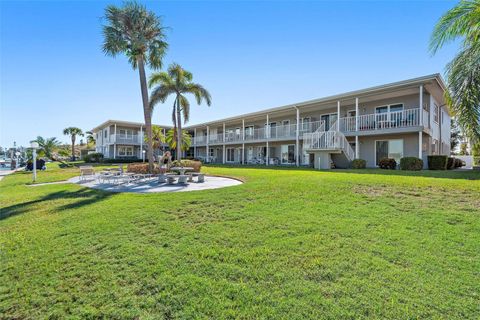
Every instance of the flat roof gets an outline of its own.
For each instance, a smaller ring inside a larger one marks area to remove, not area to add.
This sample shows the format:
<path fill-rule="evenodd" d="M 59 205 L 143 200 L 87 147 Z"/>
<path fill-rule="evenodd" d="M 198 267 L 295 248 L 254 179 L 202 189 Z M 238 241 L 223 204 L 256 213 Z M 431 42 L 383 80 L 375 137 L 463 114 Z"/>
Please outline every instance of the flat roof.
<path fill-rule="evenodd" d="M 446 86 L 440 74 L 438 73 L 428 75 L 396 82 L 381 85 L 329 96 L 325 97 L 282 106 L 265 109 L 258 111 L 225 118 L 218 119 L 213 121 L 206 122 L 190 125 L 183 127 L 186 129 L 218 123 L 232 121 L 247 117 L 252 117 L 273 112 L 287 110 L 293 108 L 298 108 L 314 104 L 325 103 L 339 101 L 364 95 L 378 92 L 386 90 L 390 90 L 415 85 L 419 85 L 426 82 L 435 81 L 442 90 L 446 91 Z M 121 124 L 129 126 L 142 126 L 145 124 L 133 122 L 112 120 L 108 120 L 91 130 L 96 131 L 110 124 Z M 172 128 L 172 126 L 158 125 L 164 128 Z"/>

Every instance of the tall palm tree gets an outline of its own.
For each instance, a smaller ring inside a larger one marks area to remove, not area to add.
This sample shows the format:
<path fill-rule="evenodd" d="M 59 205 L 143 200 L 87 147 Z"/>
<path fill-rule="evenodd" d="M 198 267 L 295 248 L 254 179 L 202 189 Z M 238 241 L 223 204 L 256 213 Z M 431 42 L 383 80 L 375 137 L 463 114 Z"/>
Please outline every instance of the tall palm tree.
<path fill-rule="evenodd" d="M 163 135 L 163 130 L 161 127 L 154 125 L 152 127 L 152 137 L 153 141 L 152 142 L 152 146 L 154 150 L 158 149 L 159 151 L 162 147 L 162 144 L 165 143 L 166 139 L 164 133 Z M 147 144 L 149 140 L 147 136 L 145 136 L 144 139 L 144 140 Z"/>
<path fill-rule="evenodd" d="M 39 136 L 34 140 L 33 141 L 38 143 L 39 147 L 39 154 L 53 161 L 56 161 L 55 153 L 56 153 L 60 146 L 60 142 L 54 137 L 48 138 L 44 138 L 40 136 Z"/>
<path fill-rule="evenodd" d="M 150 107 L 153 109 L 155 105 L 160 102 L 164 103 L 171 94 L 175 96 L 173 107 L 172 118 L 173 124 L 177 131 L 177 160 L 181 160 L 182 132 L 182 114 L 184 118 L 184 123 L 188 123 L 190 111 L 190 103 L 184 94 L 193 94 L 199 106 L 204 99 L 209 107 L 211 104 L 211 98 L 210 94 L 204 87 L 199 84 L 192 82 L 193 76 L 189 71 L 185 70 L 179 65 L 174 63 L 169 66 L 167 72 L 160 72 L 152 74 L 149 80 L 149 88 L 159 85 L 152 90 L 150 101 Z"/>
<path fill-rule="evenodd" d="M 433 55 L 447 43 L 461 39 L 461 47 L 460 51 L 446 67 L 446 75 L 448 86 L 448 91 L 446 95 L 446 100 L 449 106 L 457 118 L 459 124 L 463 131 L 474 143 L 480 141 L 480 0 L 462 0 L 454 7 L 442 16 L 436 25 L 432 34 L 430 42 L 430 49 Z"/>
<path fill-rule="evenodd" d="M 80 128 L 74 127 L 68 127 L 63 130 L 63 134 L 65 135 L 69 135 L 71 139 L 71 145 L 72 161 L 75 161 L 75 147 L 76 137 L 78 136 L 82 136 L 84 135 L 82 130 Z"/>
<path fill-rule="evenodd" d="M 108 23 L 103 26 L 104 41 L 103 46 L 104 54 L 114 57 L 121 53 L 126 55 L 133 69 L 138 69 L 139 73 L 141 91 L 145 124 L 148 139 L 148 147 L 147 154 L 150 172 L 153 172 L 153 166 L 152 125 L 151 127 L 152 110 L 149 105 L 149 101 L 147 83 L 145 71 L 145 65 L 153 69 L 158 69 L 162 67 L 162 60 L 168 46 L 165 40 L 164 29 L 162 26 L 160 18 L 153 12 L 147 10 L 144 6 L 132 1 L 126 2 L 123 7 L 119 7 L 111 5 L 105 9 L 105 17 Z"/>
<path fill-rule="evenodd" d="M 178 142 L 177 135 L 177 130 L 173 129 L 171 129 L 167 131 L 165 142 L 169 145 L 170 149 L 177 149 L 177 153 L 178 151 L 177 146 Z M 191 137 L 187 130 L 182 130 L 181 143 L 181 149 L 182 151 L 186 151 L 190 148 L 191 144 Z"/>

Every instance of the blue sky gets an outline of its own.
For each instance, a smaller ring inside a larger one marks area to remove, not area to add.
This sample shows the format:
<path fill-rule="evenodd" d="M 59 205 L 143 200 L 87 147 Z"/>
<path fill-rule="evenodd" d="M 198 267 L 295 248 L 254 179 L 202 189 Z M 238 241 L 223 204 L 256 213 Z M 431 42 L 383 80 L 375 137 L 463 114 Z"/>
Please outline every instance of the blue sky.
<path fill-rule="evenodd" d="M 353 2 L 301 1 L 215 1 L 209 2 L 155 1 L 145 3 L 147 7 L 163 17 L 170 47 L 164 63 L 177 62 L 194 73 L 194 80 L 209 89 L 213 99 L 212 107 L 192 105 L 191 120 L 192 124 L 343 92 L 443 71 L 446 63 L 454 56 L 455 45 L 448 46 L 432 58 L 428 52 L 428 40 L 433 27 L 440 16 L 456 3 L 449 1 Z M 0 146 L 25 145 L 38 135 L 49 137 L 54 136 L 63 141 L 69 141 L 62 134 L 62 128 L 76 126 L 88 130 L 108 119 L 143 121 L 138 72 L 133 70 L 123 56 L 115 59 L 104 56 L 101 50 L 102 38 L 101 29 L 104 6 L 116 1 L 50 2 L 3 2 L 0 7 Z M 171 124 L 171 103 L 158 106 L 154 112 L 154 123 Z"/>

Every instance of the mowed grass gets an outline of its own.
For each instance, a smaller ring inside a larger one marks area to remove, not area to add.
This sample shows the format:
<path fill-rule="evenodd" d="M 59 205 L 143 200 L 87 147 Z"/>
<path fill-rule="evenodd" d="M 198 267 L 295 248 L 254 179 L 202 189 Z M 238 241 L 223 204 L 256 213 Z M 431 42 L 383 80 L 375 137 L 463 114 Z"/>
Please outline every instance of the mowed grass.
<path fill-rule="evenodd" d="M 431 172 L 339 171 L 281 170 L 258 168 L 206 167 L 207 173 L 238 177 L 246 182 L 240 186 L 197 192 L 158 194 L 115 194 L 86 189 L 78 185 L 60 184 L 31 187 L 24 185 L 32 179 L 30 175 L 19 173 L 0 181 L 0 319 L 78 318 L 139 319 L 241 318 L 246 319 L 385 319 L 479 319 L 480 312 L 480 172 Z M 77 169 L 52 168 L 39 174 L 39 181 L 62 180 L 76 175 Z"/>

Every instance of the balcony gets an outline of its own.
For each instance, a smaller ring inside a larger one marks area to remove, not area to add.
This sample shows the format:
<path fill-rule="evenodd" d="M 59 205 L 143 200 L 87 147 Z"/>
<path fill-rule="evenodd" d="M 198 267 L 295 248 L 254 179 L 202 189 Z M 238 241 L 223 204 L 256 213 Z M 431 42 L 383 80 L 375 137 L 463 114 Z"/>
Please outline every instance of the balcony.
<path fill-rule="evenodd" d="M 416 108 L 394 112 L 380 113 L 361 115 L 357 117 L 345 117 L 339 119 L 340 131 L 347 135 L 358 132 L 369 132 L 386 133 L 390 130 L 405 128 L 417 128 L 422 126 L 428 129 L 429 117 L 429 113 L 423 109 L 423 123 L 420 122 L 420 108 Z M 280 141 L 285 140 L 296 140 L 297 124 L 272 126 L 268 129 L 264 128 L 258 128 L 246 127 L 243 135 L 241 130 L 237 131 L 209 135 L 208 140 L 208 145 L 223 144 L 230 144 L 250 142 Z M 301 122 L 299 130 L 299 138 L 303 140 L 304 134 L 313 133 L 317 131 L 325 131 L 325 121 Z M 203 146 L 207 144 L 207 136 L 201 135 L 193 138 L 193 143 L 197 146 Z M 332 130 L 336 130 L 337 122 L 334 117 L 330 122 L 329 126 Z M 358 121 L 358 131 L 356 130 L 357 126 Z"/>
<path fill-rule="evenodd" d="M 136 145 L 140 145 L 141 143 L 141 136 L 137 135 L 128 135 L 112 134 L 114 135 L 110 135 L 110 142 L 113 143 L 119 144 Z"/>
<path fill-rule="evenodd" d="M 357 117 L 345 117 L 340 119 L 340 131 L 347 133 L 356 132 L 357 124 L 358 121 L 358 131 L 382 131 L 392 129 L 418 127 L 428 123 L 428 112 L 424 111 L 424 120 L 422 124 L 420 121 L 420 111 L 419 107 L 414 109 L 410 109 L 394 112 L 380 113 L 361 115 Z"/>

